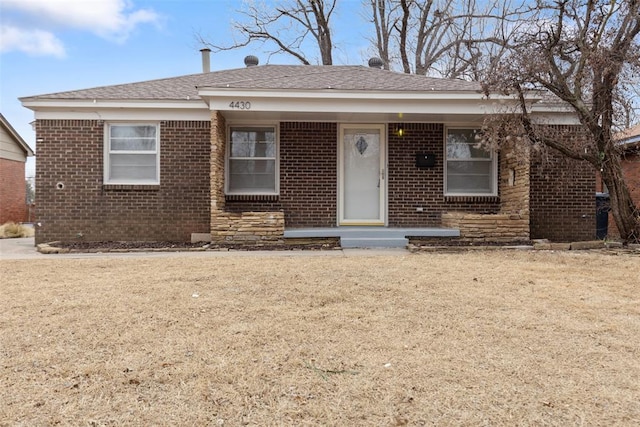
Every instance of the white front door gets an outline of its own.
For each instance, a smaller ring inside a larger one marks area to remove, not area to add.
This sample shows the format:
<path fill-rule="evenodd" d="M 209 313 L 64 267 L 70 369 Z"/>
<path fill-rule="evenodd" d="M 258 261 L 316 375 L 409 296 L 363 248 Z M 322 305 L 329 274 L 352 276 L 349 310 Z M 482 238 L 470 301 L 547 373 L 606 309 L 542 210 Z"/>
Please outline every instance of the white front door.
<path fill-rule="evenodd" d="M 385 125 L 360 125 L 346 124 L 340 126 L 340 184 L 339 217 L 340 225 L 385 225 L 386 187 L 385 154 L 386 148 Z"/>

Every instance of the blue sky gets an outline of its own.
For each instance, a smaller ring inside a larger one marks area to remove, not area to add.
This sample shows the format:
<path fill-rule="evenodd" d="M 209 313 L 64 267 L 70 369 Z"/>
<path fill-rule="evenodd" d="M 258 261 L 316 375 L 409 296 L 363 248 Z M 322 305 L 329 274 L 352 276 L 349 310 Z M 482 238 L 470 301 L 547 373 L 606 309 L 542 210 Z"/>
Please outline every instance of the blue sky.
<path fill-rule="evenodd" d="M 34 95 L 197 73 L 201 71 L 200 45 L 196 37 L 197 32 L 221 44 L 233 42 L 231 22 L 242 18 L 236 11 L 241 5 L 241 0 L 0 0 L 0 111 L 31 147 L 36 149 L 34 133 L 29 123 L 33 120 L 33 113 L 23 107 L 17 98 Z M 333 19 L 336 31 L 341 38 L 333 39 L 338 48 L 334 55 L 334 64 L 366 64 L 366 35 L 372 31 L 362 16 L 361 0 L 340 0 Z M 212 53 L 211 70 L 243 67 L 243 58 L 250 53 L 258 56 L 263 64 L 268 57 L 261 46 L 257 45 L 230 52 Z M 270 63 L 295 63 L 290 57 L 271 57 Z M 34 175 L 34 160 L 27 163 L 27 176 Z"/>

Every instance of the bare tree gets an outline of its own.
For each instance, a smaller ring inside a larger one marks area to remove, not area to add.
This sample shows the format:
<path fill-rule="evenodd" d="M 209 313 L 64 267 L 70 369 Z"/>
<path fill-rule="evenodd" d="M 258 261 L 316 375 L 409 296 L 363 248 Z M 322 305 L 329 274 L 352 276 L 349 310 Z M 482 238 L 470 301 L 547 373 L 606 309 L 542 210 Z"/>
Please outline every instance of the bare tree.
<path fill-rule="evenodd" d="M 518 37 L 508 49 L 508 53 L 491 74 L 495 78 L 486 80 L 487 92 L 498 89 L 515 95 L 519 102 L 517 121 L 510 130 L 511 134 L 519 133 L 526 141 L 551 147 L 569 158 L 587 162 L 600 172 L 610 194 L 611 210 L 621 236 L 628 241 L 640 241 L 640 213 L 631 198 L 629 189 L 623 178 L 620 160 L 622 149 L 613 136 L 618 124 L 625 124 L 624 111 L 629 109 L 629 90 L 639 84 L 640 58 L 640 46 L 638 41 L 640 30 L 640 0 L 613 1 L 609 0 L 537 0 L 531 8 L 521 11 L 521 20 L 529 24 L 526 32 L 523 27 Z M 575 113 L 584 132 L 581 138 L 571 137 L 550 127 L 537 124 L 531 113 L 529 97 L 532 90 L 540 90 L 563 103 Z"/>
<path fill-rule="evenodd" d="M 391 42 L 392 32 L 398 23 L 398 16 L 396 11 L 399 6 L 398 4 L 393 4 L 388 0 L 366 0 L 371 10 L 371 21 L 374 25 L 375 31 L 375 38 L 368 39 L 375 45 L 378 55 L 383 63 L 383 68 L 389 70 L 392 59 L 390 50 L 391 46 Z"/>
<path fill-rule="evenodd" d="M 333 65 L 333 55 L 332 33 L 330 21 L 338 0 L 280 0 L 275 2 L 275 6 L 252 0 L 244 0 L 242 9 L 237 12 L 245 19 L 234 22 L 233 27 L 241 38 L 230 45 L 221 45 L 208 40 L 201 35 L 198 36 L 200 43 L 217 52 L 237 49 L 256 42 L 265 44 L 270 47 L 269 56 L 280 53 L 284 53 L 293 56 L 303 64 L 308 65 L 312 62 L 309 56 L 314 52 L 319 53 L 320 61 L 323 65 Z"/>
<path fill-rule="evenodd" d="M 375 38 L 371 40 L 388 69 L 393 62 L 397 62 L 404 73 L 432 74 L 444 77 L 476 79 L 492 56 L 498 54 L 506 30 L 516 28 L 510 20 L 507 6 L 501 2 L 483 2 L 481 7 L 477 5 L 476 0 L 466 0 L 462 2 L 451 0 L 365 0 L 369 7 L 371 14 L 369 19 L 374 24 Z"/>

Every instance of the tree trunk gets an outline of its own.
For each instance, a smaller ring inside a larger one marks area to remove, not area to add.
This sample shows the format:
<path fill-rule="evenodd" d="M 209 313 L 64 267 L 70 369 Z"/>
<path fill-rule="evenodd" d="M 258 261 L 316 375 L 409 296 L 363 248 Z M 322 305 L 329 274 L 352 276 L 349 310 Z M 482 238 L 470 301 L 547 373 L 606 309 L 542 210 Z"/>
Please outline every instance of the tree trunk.
<path fill-rule="evenodd" d="M 410 15 L 410 10 L 406 0 L 401 0 L 402 16 L 401 22 L 402 24 L 400 29 L 399 40 L 400 38 L 399 45 L 400 55 L 404 73 L 409 74 L 411 73 L 410 63 L 409 62 L 406 43 L 408 35 L 409 28 L 408 23 Z"/>
<path fill-rule="evenodd" d="M 607 159 L 602 163 L 601 170 L 602 178 L 609 191 L 611 212 L 619 232 L 622 239 L 628 242 L 640 242 L 640 212 L 633 202 L 628 186 L 624 179 L 619 156 L 614 156 Z"/>

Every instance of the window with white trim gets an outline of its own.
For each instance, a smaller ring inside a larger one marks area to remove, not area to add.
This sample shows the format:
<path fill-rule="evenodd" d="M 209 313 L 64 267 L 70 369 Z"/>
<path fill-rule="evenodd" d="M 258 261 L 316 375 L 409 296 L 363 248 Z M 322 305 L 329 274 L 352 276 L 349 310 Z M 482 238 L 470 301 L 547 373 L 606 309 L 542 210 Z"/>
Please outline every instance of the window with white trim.
<path fill-rule="evenodd" d="M 492 151 L 487 150 L 480 146 L 476 137 L 479 131 L 471 128 L 448 128 L 446 134 L 446 160 L 445 164 L 446 172 L 445 195 L 497 195 L 497 176 L 496 161 L 497 155 Z"/>
<path fill-rule="evenodd" d="M 105 184 L 159 184 L 159 124 L 118 124 L 112 123 L 106 125 L 105 170 Z"/>
<path fill-rule="evenodd" d="M 277 145 L 276 130 L 274 126 L 231 126 L 228 133 L 229 137 L 226 188 L 227 194 L 278 194 L 278 178 Z"/>

